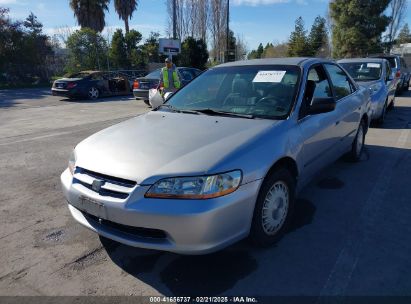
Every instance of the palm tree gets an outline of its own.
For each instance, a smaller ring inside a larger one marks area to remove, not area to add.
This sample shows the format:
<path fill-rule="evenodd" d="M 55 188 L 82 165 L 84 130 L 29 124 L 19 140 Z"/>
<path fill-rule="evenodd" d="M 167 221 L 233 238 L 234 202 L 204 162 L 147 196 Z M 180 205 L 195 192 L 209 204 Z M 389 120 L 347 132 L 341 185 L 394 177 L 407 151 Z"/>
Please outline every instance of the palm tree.
<path fill-rule="evenodd" d="M 73 11 L 78 23 L 82 28 L 85 27 L 91 28 L 97 32 L 102 32 L 105 26 L 105 11 L 108 11 L 108 5 L 111 0 L 70 0 L 70 6 Z"/>
<path fill-rule="evenodd" d="M 139 0 L 114 0 L 114 3 L 115 9 L 118 14 L 120 19 L 122 19 L 125 23 L 125 30 L 127 34 L 129 31 L 129 21 L 127 20 L 131 19 L 133 12 L 137 9 L 138 1 Z"/>

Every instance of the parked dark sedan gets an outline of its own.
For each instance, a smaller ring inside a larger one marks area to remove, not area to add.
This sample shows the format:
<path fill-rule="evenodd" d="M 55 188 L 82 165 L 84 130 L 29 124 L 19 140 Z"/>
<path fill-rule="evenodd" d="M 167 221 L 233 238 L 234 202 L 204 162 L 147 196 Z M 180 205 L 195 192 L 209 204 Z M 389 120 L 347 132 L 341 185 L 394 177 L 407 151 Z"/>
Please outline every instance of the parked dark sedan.
<path fill-rule="evenodd" d="M 144 101 L 149 106 L 149 96 L 148 92 L 150 89 L 157 88 L 160 78 L 161 68 L 154 71 L 143 77 L 138 78 L 134 81 L 133 88 L 133 93 L 136 99 L 140 99 Z M 176 68 L 183 87 L 184 86 L 199 75 L 202 71 L 198 69 L 193 68 L 181 67 Z"/>
<path fill-rule="evenodd" d="M 93 100 L 97 99 L 102 96 L 127 95 L 131 93 L 130 83 L 126 75 L 118 72 L 85 71 L 70 75 L 66 78 L 59 79 L 54 82 L 52 88 L 52 94 L 55 96 L 60 96 L 70 98 L 87 98 Z"/>

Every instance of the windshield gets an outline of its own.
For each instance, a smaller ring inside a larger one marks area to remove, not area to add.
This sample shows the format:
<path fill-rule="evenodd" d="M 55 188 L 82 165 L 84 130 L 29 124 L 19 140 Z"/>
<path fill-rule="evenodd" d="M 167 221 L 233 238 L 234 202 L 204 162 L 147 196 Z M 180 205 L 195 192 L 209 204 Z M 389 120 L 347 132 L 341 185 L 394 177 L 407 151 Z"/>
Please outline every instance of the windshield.
<path fill-rule="evenodd" d="M 150 78 L 159 79 L 160 77 L 160 73 L 161 69 L 158 69 L 146 75 L 145 78 Z"/>
<path fill-rule="evenodd" d="M 173 96 L 167 103 L 176 110 L 208 110 L 207 113 L 227 113 L 248 115 L 254 117 L 278 119 L 282 119 L 287 117 L 293 105 L 296 95 L 299 80 L 300 68 L 296 66 L 265 65 L 261 66 L 239 66 L 210 69 L 199 76 Z"/>
<path fill-rule="evenodd" d="M 350 62 L 348 63 L 341 63 L 341 64 L 347 71 L 355 81 L 371 81 L 380 79 L 382 71 L 382 67 L 381 63 L 369 62 Z"/>
<path fill-rule="evenodd" d="M 85 72 L 78 72 L 80 73 L 75 73 L 68 76 L 68 78 L 85 78 L 91 75 L 89 74 L 91 73 Z"/>

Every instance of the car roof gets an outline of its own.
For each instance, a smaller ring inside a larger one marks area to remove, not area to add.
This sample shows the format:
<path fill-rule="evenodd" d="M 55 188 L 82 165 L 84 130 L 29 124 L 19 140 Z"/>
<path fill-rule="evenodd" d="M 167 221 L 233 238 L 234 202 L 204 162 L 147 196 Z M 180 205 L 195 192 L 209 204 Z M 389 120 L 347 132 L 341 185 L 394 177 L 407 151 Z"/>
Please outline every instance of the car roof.
<path fill-rule="evenodd" d="M 301 57 L 285 57 L 283 58 L 274 58 L 256 59 L 239 61 L 224 63 L 215 67 L 224 67 L 241 66 L 264 65 L 288 65 L 303 66 L 308 63 L 323 62 L 325 63 L 334 61 L 330 60 L 321 58 Z"/>
<path fill-rule="evenodd" d="M 347 59 L 343 59 L 336 61 L 339 63 L 346 63 L 350 62 L 363 63 L 361 62 L 370 63 L 381 63 L 385 61 L 387 59 L 381 58 L 345 58 Z"/>
<path fill-rule="evenodd" d="M 391 58 L 400 57 L 400 55 L 396 54 L 386 54 L 383 53 L 379 54 L 375 54 L 369 55 L 369 57 L 376 58 L 380 57 L 380 58 L 382 57 L 387 58 Z"/>

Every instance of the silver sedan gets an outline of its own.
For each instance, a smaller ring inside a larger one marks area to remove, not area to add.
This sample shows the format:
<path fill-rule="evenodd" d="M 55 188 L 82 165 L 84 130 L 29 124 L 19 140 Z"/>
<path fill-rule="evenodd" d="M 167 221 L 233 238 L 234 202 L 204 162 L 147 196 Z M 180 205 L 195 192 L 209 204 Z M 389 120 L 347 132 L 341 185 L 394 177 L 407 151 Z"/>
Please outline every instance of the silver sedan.
<path fill-rule="evenodd" d="M 347 59 L 339 60 L 338 63 L 343 66 L 358 84 L 369 88 L 371 97 L 372 114 L 371 119 L 376 121 L 382 125 L 384 122 L 387 109 L 394 105 L 396 89 L 397 85 L 393 78 L 390 65 L 386 59 L 374 58 L 358 58 L 356 59 Z"/>
<path fill-rule="evenodd" d="M 267 246 L 277 241 L 286 231 L 293 213 L 296 195 L 318 171 L 348 152 L 354 161 L 360 159 L 371 115 L 368 90 L 357 85 L 338 64 L 326 60 L 307 58 L 253 60 L 223 64 L 207 71 L 168 99 L 165 104 L 147 113 L 94 134 L 77 145 L 70 158 L 68 168 L 61 175 L 62 188 L 72 215 L 79 223 L 105 237 L 131 246 L 176 252 L 186 254 L 202 254 L 218 250 L 248 236 L 258 245 Z"/>

